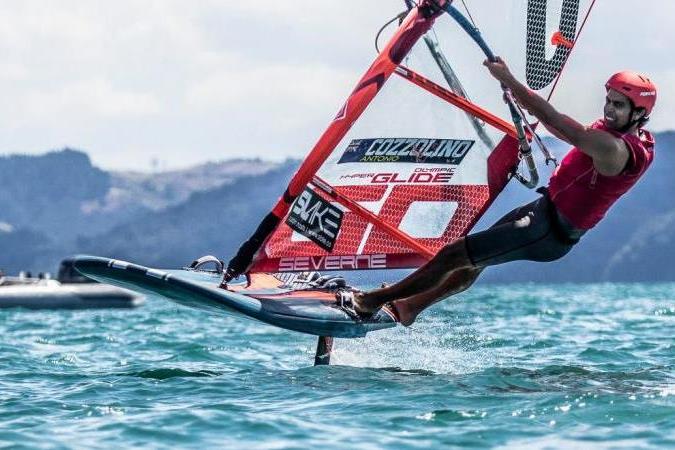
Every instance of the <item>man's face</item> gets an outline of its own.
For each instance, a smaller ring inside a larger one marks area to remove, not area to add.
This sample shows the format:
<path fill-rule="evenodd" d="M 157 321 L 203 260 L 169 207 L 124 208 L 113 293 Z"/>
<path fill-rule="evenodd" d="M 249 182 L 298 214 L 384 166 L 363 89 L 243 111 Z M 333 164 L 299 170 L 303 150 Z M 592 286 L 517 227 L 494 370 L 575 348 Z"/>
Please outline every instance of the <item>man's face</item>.
<path fill-rule="evenodd" d="M 630 100 L 624 95 L 613 89 L 608 89 L 606 97 L 606 102 L 604 108 L 604 116 L 605 122 L 610 128 L 618 130 L 623 129 L 631 120 L 632 109 Z"/>

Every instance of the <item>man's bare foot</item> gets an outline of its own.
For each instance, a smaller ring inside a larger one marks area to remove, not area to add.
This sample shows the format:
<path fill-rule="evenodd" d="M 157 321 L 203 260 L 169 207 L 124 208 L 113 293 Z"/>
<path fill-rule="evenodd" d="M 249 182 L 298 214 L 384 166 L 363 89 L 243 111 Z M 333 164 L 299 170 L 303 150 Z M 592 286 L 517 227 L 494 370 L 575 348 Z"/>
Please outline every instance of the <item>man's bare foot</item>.
<path fill-rule="evenodd" d="M 355 291 L 353 294 L 353 299 L 352 303 L 355 311 L 360 314 L 365 315 L 371 315 L 380 308 L 380 306 L 374 306 L 368 305 L 364 298 L 365 293 L 360 291 Z"/>
<path fill-rule="evenodd" d="M 383 307 L 389 309 L 399 322 L 402 326 L 408 327 L 412 325 L 415 321 L 418 313 L 412 310 L 408 304 L 404 301 L 398 300 L 400 301 L 389 302 Z"/>
<path fill-rule="evenodd" d="M 357 314 L 361 316 L 370 316 L 378 310 L 382 308 L 386 309 L 398 322 L 407 327 L 414 323 L 419 312 L 414 309 L 404 300 L 389 302 L 383 305 L 370 306 L 366 304 L 368 299 L 364 299 L 366 293 L 359 291 L 343 291 L 341 295 L 348 295 L 351 297 L 349 300 L 351 308 Z"/>
<path fill-rule="evenodd" d="M 414 310 L 405 300 L 400 300 L 378 305 L 371 305 L 367 304 L 366 293 L 358 291 L 353 293 L 353 299 L 352 304 L 355 311 L 361 315 L 371 315 L 381 308 L 386 308 L 391 312 L 402 325 L 407 327 L 413 324 L 419 312 Z"/>

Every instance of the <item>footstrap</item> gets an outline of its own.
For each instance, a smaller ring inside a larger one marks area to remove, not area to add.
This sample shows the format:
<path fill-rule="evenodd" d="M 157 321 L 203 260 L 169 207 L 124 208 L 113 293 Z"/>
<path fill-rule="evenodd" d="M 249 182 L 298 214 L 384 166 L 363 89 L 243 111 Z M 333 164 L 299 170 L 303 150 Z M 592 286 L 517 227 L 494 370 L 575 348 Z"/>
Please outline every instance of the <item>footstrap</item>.
<path fill-rule="evenodd" d="M 354 293 L 352 290 L 344 289 L 340 289 L 336 291 L 336 298 L 338 306 L 347 313 L 350 317 L 356 321 L 360 321 L 364 319 L 355 309 L 354 302 Z"/>

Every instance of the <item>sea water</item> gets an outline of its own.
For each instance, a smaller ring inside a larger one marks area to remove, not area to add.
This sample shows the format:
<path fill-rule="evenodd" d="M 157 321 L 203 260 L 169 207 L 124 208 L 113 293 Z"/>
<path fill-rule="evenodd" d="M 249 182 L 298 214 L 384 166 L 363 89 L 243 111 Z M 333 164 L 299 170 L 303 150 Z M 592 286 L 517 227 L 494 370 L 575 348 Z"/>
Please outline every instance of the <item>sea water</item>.
<path fill-rule="evenodd" d="M 315 338 L 244 320 L 215 316 L 153 298 L 136 310 L 47 311 L 0 310 L 0 444 L 31 448 L 128 448 L 134 446 L 166 448 L 441 448 L 466 447 L 531 448 L 675 448 L 675 284 L 531 285 L 479 286 L 439 304 L 422 315 L 413 327 L 374 332 L 364 339 L 336 341 L 332 366 L 312 367 Z"/>

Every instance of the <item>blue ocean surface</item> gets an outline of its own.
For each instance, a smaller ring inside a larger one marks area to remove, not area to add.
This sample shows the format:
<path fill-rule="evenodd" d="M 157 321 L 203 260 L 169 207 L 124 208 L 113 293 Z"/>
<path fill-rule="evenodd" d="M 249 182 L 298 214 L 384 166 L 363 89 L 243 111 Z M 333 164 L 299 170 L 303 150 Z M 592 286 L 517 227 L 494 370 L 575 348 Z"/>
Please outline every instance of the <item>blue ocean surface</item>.
<path fill-rule="evenodd" d="M 337 340 L 331 367 L 312 367 L 316 338 L 245 320 L 218 317 L 153 298 L 136 310 L 44 311 L 0 310 L 0 445 L 30 448 L 106 448 L 142 446 L 149 448 L 450 448 L 454 447 L 537 448 L 675 448 L 675 284 L 532 285 L 479 286 L 441 303 L 424 313 L 413 327 L 373 332 L 366 339 Z"/>

